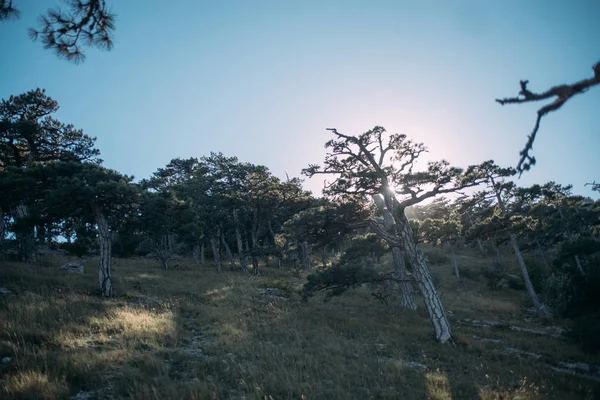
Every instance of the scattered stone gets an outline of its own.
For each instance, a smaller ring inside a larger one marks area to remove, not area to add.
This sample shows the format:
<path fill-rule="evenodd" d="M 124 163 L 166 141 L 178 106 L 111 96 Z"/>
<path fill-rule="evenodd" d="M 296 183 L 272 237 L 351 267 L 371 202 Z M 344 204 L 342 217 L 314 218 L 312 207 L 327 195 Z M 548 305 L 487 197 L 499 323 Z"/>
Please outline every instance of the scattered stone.
<path fill-rule="evenodd" d="M 6 288 L 2 287 L 0 287 L 0 295 L 4 295 L 9 296 L 13 295 L 13 292 Z"/>
<path fill-rule="evenodd" d="M 156 308 L 161 307 L 163 303 L 161 300 L 147 296 L 143 295 L 138 295 L 130 298 L 133 301 L 128 302 L 128 305 L 135 307 L 151 308 Z"/>
<path fill-rule="evenodd" d="M 508 355 L 524 356 L 538 360 L 542 358 L 542 355 L 521 350 L 513 348 L 507 347 L 504 349 L 504 353 Z"/>
<path fill-rule="evenodd" d="M 547 337 L 559 340 L 566 340 L 565 336 L 562 334 L 563 330 L 558 327 L 550 327 L 556 332 L 552 332 L 545 330 L 540 330 L 536 329 L 513 326 L 497 321 L 487 320 L 465 319 L 461 319 L 460 322 L 471 325 L 481 327 L 503 328 L 518 332 Z"/>
<path fill-rule="evenodd" d="M 79 391 L 76 395 L 69 398 L 69 400 L 87 400 L 91 399 L 93 395 L 91 392 Z"/>
<path fill-rule="evenodd" d="M 485 320 L 481 320 L 471 319 L 465 318 L 467 319 L 462 319 L 461 322 L 472 325 L 482 327 L 494 327 L 496 328 L 505 327 L 505 324 L 502 323 L 497 321 Z"/>
<path fill-rule="evenodd" d="M 66 263 L 61 266 L 60 269 L 70 273 L 74 273 L 83 275 L 84 273 L 84 268 L 83 264 L 72 262 L 68 263 Z"/>
<path fill-rule="evenodd" d="M 279 300 L 287 300 L 285 292 L 278 288 L 264 288 L 259 290 L 261 295 L 272 299 Z"/>
<path fill-rule="evenodd" d="M 7 356 L 13 356 L 17 353 L 18 349 L 17 346 L 12 343 L 8 341 L 0 341 L 0 357 Z"/>
<path fill-rule="evenodd" d="M 476 335 L 473 335 L 473 338 L 478 341 L 483 342 L 500 343 L 501 341 L 500 339 L 486 338 L 480 337 Z"/>
<path fill-rule="evenodd" d="M 425 365 L 417 362 L 404 360 L 400 359 L 380 359 L 379 361 L 383 362 L 392 363 L 392 364 L 404 367 L 415 369 L 425 370 L 429 370 L 429 368 Z"/>
<path fill-rule="evenodd" d="M 8 357 L 3 357 L 1 360 L 2 363 L 4 364 L 8 363 L 12 361 L 12 357 L 10 357 L 6 356 Z"/>
<path fill-rule="evenodd" d="M 43 297 L 39 294 L 29 291 L 25 291 L 21 293 L 20 294 L 20 295 L 25 297 L 29 297 L 33 299 L 39 299 Z"/>
<path fill-rule="evenodd" d="M 375 346 L 378 351 L 382 351 L 385 350 L 386 346 L 385 344 L 380 343 L 376 343 Z"/>
<path fill-rule="evenodd" d="M 509 327 L 510 330 L 520 332 L 532 334 L 538 336 L 542 336 L 560 340 L 566 340 L 564 335 L 560 333 L 555 333 L 542 330 L 539 330 L 514 326 Z M 559 328 L 555 327 L 554 329 L 560 332 L 564 331 Z"/>

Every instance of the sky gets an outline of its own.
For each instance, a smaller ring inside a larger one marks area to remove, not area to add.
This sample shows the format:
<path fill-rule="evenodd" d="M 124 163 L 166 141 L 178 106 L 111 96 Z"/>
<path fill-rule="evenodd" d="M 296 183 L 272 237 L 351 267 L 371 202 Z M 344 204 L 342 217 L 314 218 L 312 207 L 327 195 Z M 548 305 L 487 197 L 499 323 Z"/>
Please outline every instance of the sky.
<path fill-rule="evenodd" d="M 357 136 L 379 124 L 392 133 L 402 133 L 428 147 L 427 160 L 445 159 L 461 167 L 491 159 L 504 166 L 515 166 L 541 104 L 499 105 L 494 98 L 517 96 L 520 80 L 528 78 L 530 91 L 539 91 L 593 76 L 591 66 L 600 60 L 600 0 L 407 1 L 299 0 L 212 1 L 106 0 L 117 17 L 114 49 L 108 53 L 89 48 L 85 63 L 76 65 L 61 59 L 28 38 L 27 28 L 38 26 L 37 17 L 60 0 L 14 0 L 22 15 L 18 21 L 0 22 L 0 99 L 41 87 L 62 106 L 55 117 L 96 137 L 105 166 L 142 179 L 175 158 L 201 157 L 213 151 L 268 167 L 278 177 L 299 176 L 302 168 L 325 158 L 324 143 L 332 137 L 326 127 Z M 599 198 L 583 185 L 600 178 L 600 86 L 572 99 L 560 110 L 544 118 L 534 148 L 537 164 L 517 182 L 523 186 L 550 181 L 574 185 L 574 192 Z M 320 195 L 323 176 L 305 181 L 305 187 Z"/>

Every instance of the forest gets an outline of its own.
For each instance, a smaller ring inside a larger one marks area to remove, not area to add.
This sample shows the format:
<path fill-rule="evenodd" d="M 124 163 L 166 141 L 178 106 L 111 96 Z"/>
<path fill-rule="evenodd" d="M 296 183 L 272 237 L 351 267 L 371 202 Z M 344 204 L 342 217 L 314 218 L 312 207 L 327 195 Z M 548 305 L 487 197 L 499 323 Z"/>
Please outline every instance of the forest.
<path fill-rule="evenodd" d="M 537 119 L 516 167 L 483 159 L 477 164 L 457 167 L 444 159 L 430 161 L 427 144 L 377 125 L 362 134 L 323 126 L 326 155 L 320 164 L 307 164 L 300 175 L 280 179 L 267 167 L 239 159 L 235 155 L 201 150 L 196 158 L 176 158 L 141 180 L 104 166 L 95 137 L 58 118 L 59 104 L 43 88 L 10 95 L 0 101 L 0 396 L 8 399 L 213 398 L 258 399 L 383 398 L 480 399 L 598 398 L 600 391 L 600 200 L 578 194 L 580 188 L 551 181 L 521 187 L 519 177 L 537 166 L 532 147 L 544 116 L 561 108 L 572 97 L 600 83 L 600 63 L 596 63 L 591 78 L 533 94 L 521 80 L 519 97 L 496 100 L 500 105 L 555 99 L 537 111 Z M 86 30 L 50 13 L 43 45 L 72 61 L 82 61 L 80 50 L 57 40 L 49 29 L 52 24 Z M 306 189 L 304 180 L 322 176 L 325 182 L 321 196 Z M 1 20 L 15 15 L 10 2 L 0 2 Z M 90 45 L 109 47 L 110 34 L 103 31 Z M 591 190 L 600 193 L 600 185 L 590 179 Z M 74 2 L 82 7 L 105 2 Z"/>

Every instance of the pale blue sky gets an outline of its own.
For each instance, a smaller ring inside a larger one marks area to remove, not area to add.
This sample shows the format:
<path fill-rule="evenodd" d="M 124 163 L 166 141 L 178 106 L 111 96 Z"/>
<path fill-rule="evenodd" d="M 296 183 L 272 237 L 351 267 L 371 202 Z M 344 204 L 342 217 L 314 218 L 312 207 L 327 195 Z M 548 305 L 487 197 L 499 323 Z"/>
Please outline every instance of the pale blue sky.
<path fill-rule="evenodd" d="M 519 79 L 530 79 L 530 90 L 544 89 L 559 83 L 569 83 L 592 75 L 591 66 L 600 59 L 600 0 L 547 1 L 346 1 L 210 1 L 106 0 L 118 16 L 115 48 L 110 52 L 89 51 L 85 64 L 72 65 L 28 39 L 26 28 L 36 25 L 36 18 L 57 0 L 14 0 L 23 13 L 20 20 L 0 23 L 0 98 L 41 87 L 62 106 L 58 117 L 95 136 L 106 166 L 142 179 L 175 157 L 203 156 L 214 150 L 269 167 L 277 176 L 298 175 L 302 167 L 323 161 L 328 126 L 356 135 L 378 124 L 428 145 L 431 159 L 445 158 L 460 167 L 492 158 L 501 164 L 515 166 L 540 105 L 500 106 L 494 98 L 517 95 Z M 545 118 L 533 151 L 539 163 L 519 181 L 522 186 L 551 180 L 574 184 L 576 192 L 590 194 L 584 183 L 600 178 L 600 88 L 571 100 L 562 110 Z M 319 193 L 323 177 L 306 183 L 308 188 Z"/>

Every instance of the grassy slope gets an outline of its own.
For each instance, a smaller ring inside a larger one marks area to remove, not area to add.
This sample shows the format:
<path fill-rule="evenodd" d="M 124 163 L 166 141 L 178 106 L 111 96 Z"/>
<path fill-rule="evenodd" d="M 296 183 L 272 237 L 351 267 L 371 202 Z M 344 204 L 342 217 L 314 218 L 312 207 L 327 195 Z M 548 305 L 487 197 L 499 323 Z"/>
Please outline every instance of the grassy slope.
<path fill-rule="evenodd" d="M 94 260 L 88 261 L 85 276 L 67 275 L 58 269 L 61 260 L 50 260 L 41 266 L 12 263 L 0 263 L 0 284 L 18 295 L 0 299 L 0 357 L 10 356 L 14 360 L 0 364 L 0 398 L 59 399 L 74 395 L 80 390 L 94 392 L 95 398 L 172 399 L 242 398 L 253 399 L 334 399 L 444 399 L 545 398 L 568 399 L 592 398 L 600 394 L 599 384 L 554 371 L 531 360 L 502 354 L 504 346 L 534 352 L 557 361 L 576 360 L 599 365 L 600 358 L 582 353 L 572 344 L 506 330 L 472 327 L 455 322 L 462 318 L 493 319 L 541 329 L 546 321 L 526 320 L 523 311 L 527 304 L 526 293 L 509 289 L 490 292 L 483 281 L 453 278 L 450 263 L 431 267 L 447 309 L 452 311 L 456 345 L 439 345 L 432 339 L 431 328 L 422 305 L 416 314 L 380 305 L 365 287 L 324 303 L 317 297 L 304 304 L 292 289 L 287 301 L 261 297 L 258 288 L 277 286 L 297 289 L 303 282 L 288 272 L 264 267 L 262 277 L 247 277 L 238 272 L 225 272 L 219 276 L 211 268 L 188 265 L 176 270 L 164 271 L 153 261 L 130 259 L 116 261 L 115 270 L 117 298 L 106 300 L 93 295 L 97 278 Z M 459 253 L 460 268 L 475 270 L 492 262 L 469 253 Z M 415 361 L 429 366 L 428 372 L 405 367 L 399 360 Z M 501 339 L 499 343 L 477 341 L 473 336 Z M 160 305 L 148 298 L 161 299 Z"/>

